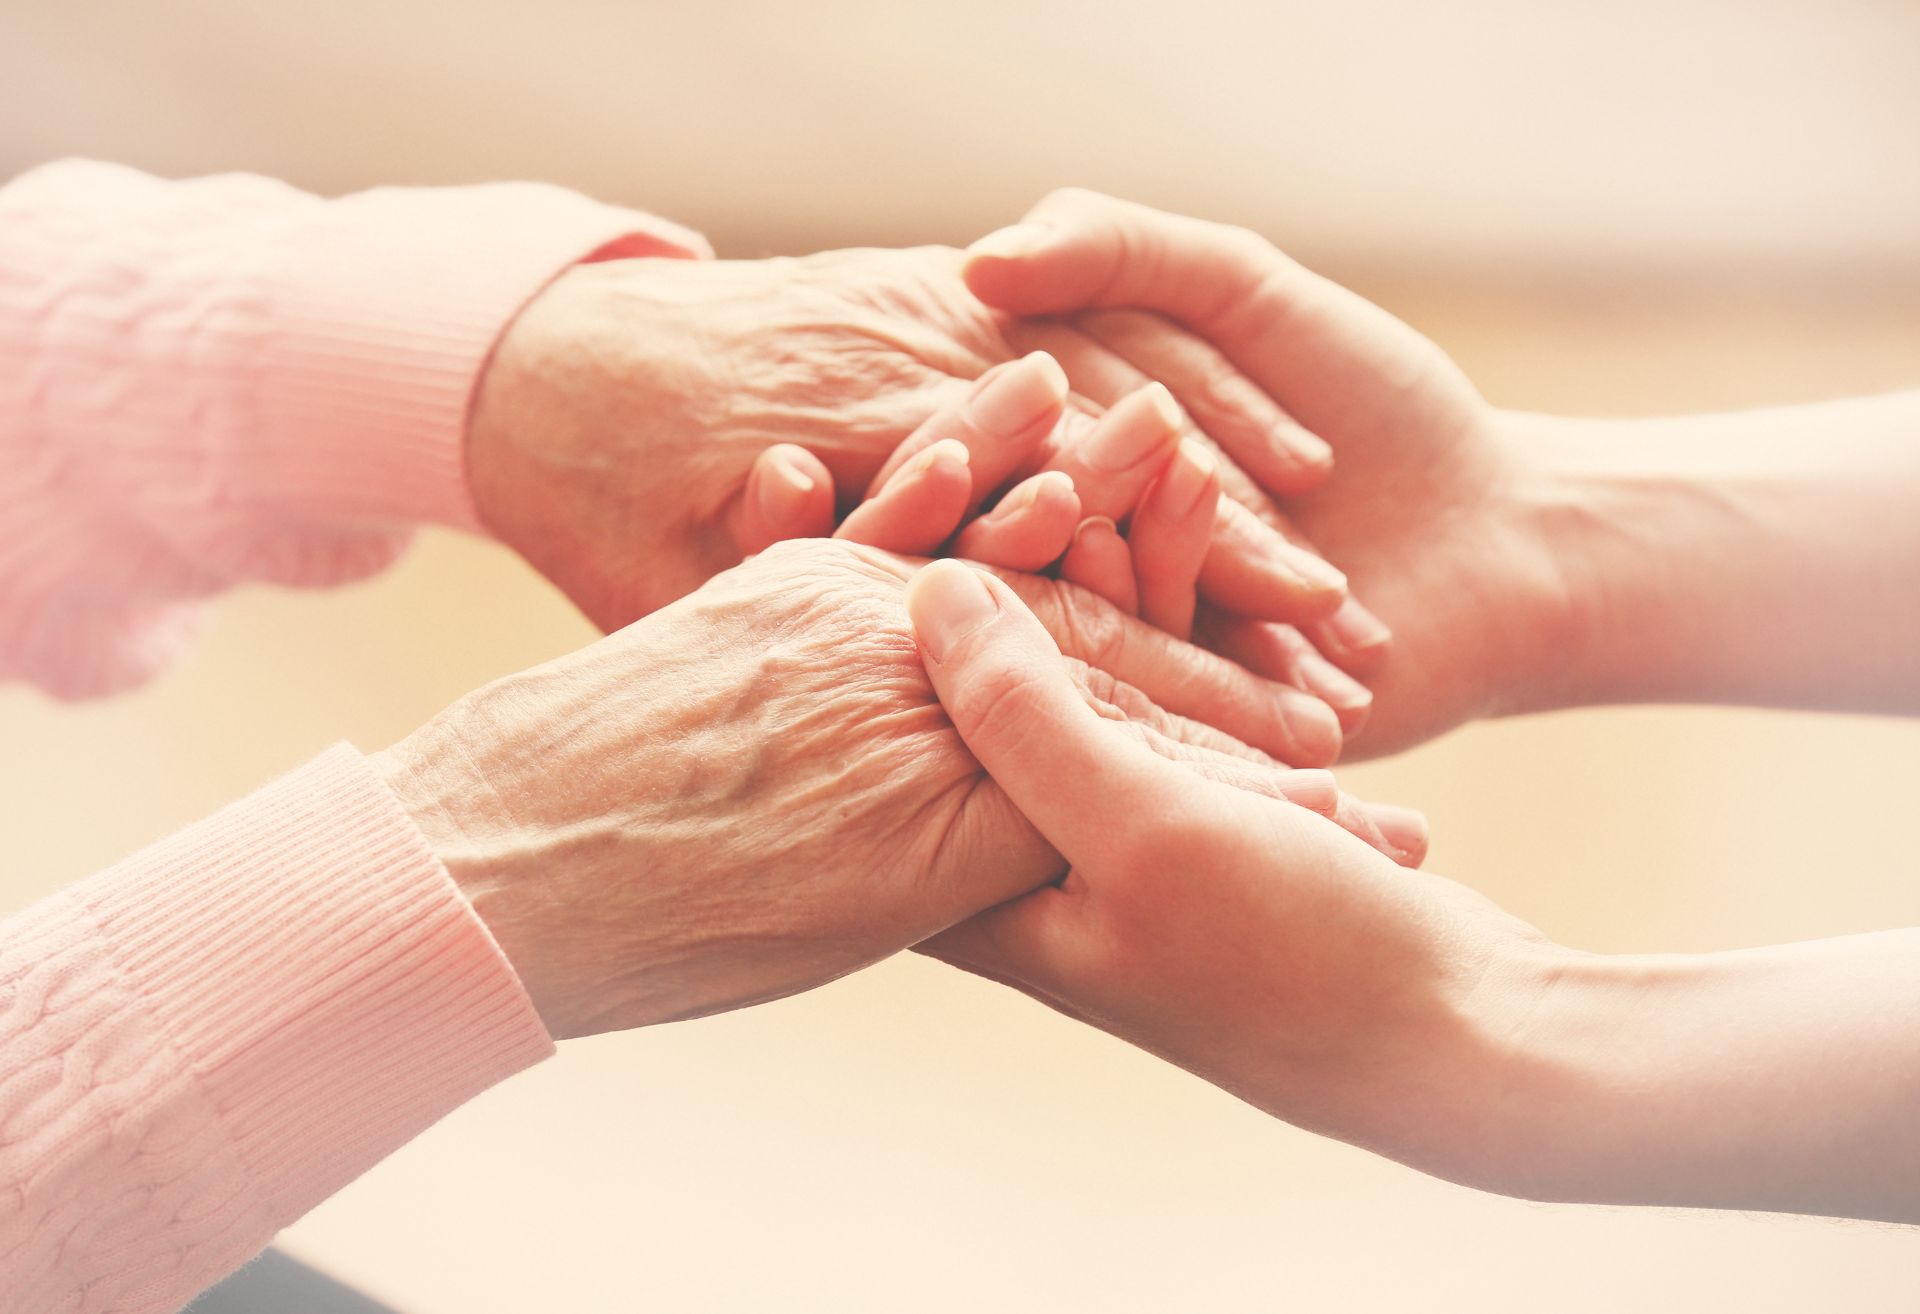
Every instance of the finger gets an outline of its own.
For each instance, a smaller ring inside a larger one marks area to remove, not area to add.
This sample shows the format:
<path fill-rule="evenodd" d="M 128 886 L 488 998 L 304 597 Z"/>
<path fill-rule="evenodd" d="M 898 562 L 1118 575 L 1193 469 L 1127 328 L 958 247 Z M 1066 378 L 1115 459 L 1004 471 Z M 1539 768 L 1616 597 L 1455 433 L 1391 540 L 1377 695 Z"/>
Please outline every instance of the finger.
<path fill-rule="evenodd" d="M 1260 619 L 1299 622 L 1330 616 L 1341 608 L 1348 594 L 1345 576 L 1318 556 L 1294 545 L 1233 499 L 1219 499 L 1213 533 L 1199 576 L 1200 591 L 1208 600 L 1228 610 Z"/>
<path fill-rule="evenodd" d="M 1291 626 L 1259 621 L 1209 608 L 1202 610 L 1195 627 L 1201 642 L 1207 647 L 1258 674 L 1307 690 L 1332 707 L 1339 716 L 1343 733 L 1349 736 L 1357 732 L 1371 711 L 1374 696 L 1368 688 L 1322 656 L 1299 630 Z"/>
<path fill-rule="evenodd" d="M 1212 725 L 1292 766 L 1326 766 L 1337 758 L 1342 738 L 1334 711 L 1310 693 L 1261 677 L 1218 655 L 1175 638 L 1124 613 L 1088 591 L 1060 581 L 1009 573 L 1004 581 L 1033 609 L 1064 651 L 1136 687 L 1166 710 Z"/>
<path fill-rule="evenodd" d="M 969 450 L 977 501 L 983 500 L 1022 468 L 1047 438 L 1058 421 L 1068 393 L 1068 382 L 1059 364 L 1041 351 L 987 371 L 959 407 L 938 412 L 900 445 L 875 478 L 870 491 L 880 489 L 905 462 L 942 439 L 954 439 Z"/>
<path fill-rule="evenodd" d="M 1074 325 L 1146 377 L 1162 381 L 1200 428 L 1271 493 L 1296 496 L 1320 486 L 1333 468 L 1332 447 L 1293 418 L 1211 344 L 1158 315 L 1140 310 L 1093 311 L 1076 318 Z"/>
<path fill-rule="evenodd" d="M 1266 767 L 1282 766 L 1272 756 L 1218 728 L 1166 711 L 1140 690 L 1103 670 L 1072 657 L 1065 657 L 1073 678 L 1095 709 L 1106 718 L 1140 725 L 1172 740 L 1208 751 L 1214 755 L 1237 758 Z"/>
<path fill-rule="evenodd" d="M 1402 866 L 1417 868 L 1424 861 L 1429 849 L 1429 825 L 1425 816 L 1416 810 L 1391 804 L 1354 801 L 1354 807 L 1364 815 L 1382 842 L 1375 845 Z"/>
<path fill-rule="evenodd" d="M 966 284 L 984 303 L 1018 315 L 1050 315 L 1095 308 L 1135 307 L 1164 314 L 1217 345 L 1237 368 L 1310 430 L 1329 432 L 1370 404 L 1377 404 L 1436 364 L 1433 345 L 1377 306 L 1304 268 L 1250 231 L 1176 215 L 1082 190 L 1067 189 L 1048 196 L 1019 224 L 987 236 L 968 249 L 962 266 Z"/>
<path fill-rule="evenodd" d="M 1206 553 L 1201 590 L 1218 605 L 1264 619 L 1300 622 L 1329 614 L 1339 607 L 1346 591 L 1345 577 L 1339 571 L 1240 504 L 1216 499 L 1221 519 Z M 1160 447 L 1187 425 L 1183 414 L 1162 385 L 1150 383 L 1123 396 L 1083 439 L 1058 450 L 1049 464 L 1072 473 L 1085 513 L 1126 520 L 1157 469 L 1148 463 L 1165 460 Z M 1076 389 L 1092 389 L 1097 402 L 1111 389 L 1139 377 L 1115 357 L 1056 333 L 1045 338 L 1072 367 Z M 1145 424 L 1150 415 L 1169 424 L 1158 434 Z"/>
<path fill-rule="evenodd" d="M 1117 523 L 1128 519 L 1143 493 L 1172 457 L 1185 419 L 1165 386 L 1153 382 L 1123 397 L 1094 421 L 1082 437 L 1060 446 L 1048 464 L 1071 475 L 1085 515 L 1106 517 Z"/>
<path fill-rule="evenodd" d="M 1350 673 L 1364 674 L 1377 668 L 1386 655 L 1392 636 L 1386 624 L 1356 599 L 1348 596 L 1333 613 L 1321 619 L 1303 623 L 1302 628 L 1305 634 L 1326 657 Z"/>
<path fill-rule="evenodd" d="M 1241 600 L 1258 616 L 1306 621 L 1339 605 L 1332 588 L 1345 592 L 1340 572 L 1326 565 L 1281 512 L 1269 493 L 1230 458 L 1208 432 L 1191 424 L 1189 416 L 1183 425 L 1187 438 L 1211 448 L 1218 458 L 1222 489 L 1248 516 L 1229 509 L 1235 543 L 1213 567 L 1212 584 L 1220 598 Z M 1076 329 L 1050 321 L 1020 321 L 1009 327 L 1009 337 L 1025 346 L 1044 348 L 1065 367 L 1077 398 L 1108 407 L 1152 382 L 1133 365 Z M 1064 468 L 1073 446 L 1056 433 L 1048 463 Z M 1074 465 L 1082 481 L 1096 481 L 1101 477 Z M 1098 504 L 1113 507 L 1119 499 L 1101 496 Z M 1124 521 L 1126 512 L 1105 512 Z"/>
<path fill-rule="evenodd" d="M 967 446 L 953 439 L 942 439 L 911 458 L 880 489 L 852 511 L 833 536 L 894 552 L 915 555 L 931 555 L 952 536 L 970 507 L 973 487 Z"/>
<path fill-rule="evenodd" d="M 1292 803 L 1329 818 L 1397 863 L 1416 867 L 1427 852 L 1427 823 L 1423 815 L 1411 809 L 1359 801 L 1339 791 L 1331 771 L 1287 768 L 1220 731 L 1165 712 L 1139 691 L 1094 668 L 1081 667 L 1073 673 L 1095 711 L 1160 755 L 1206 778 L 1247 792 Z"/>
<path fill-rule="evenodd" d="M 752 556 L 774 543 L 794 538 L 826 537 L 832 530 L 835 512 L 833 478 L 826 468 L 809 450 L 791 444 L 777 444 L 761 452 L 750 471 L 743 495 L 735 506 L 732 518 L 732 536 L 742 555 Z"/>
<path fill-rule="evenodd" d="M 1174 457 L 1148 491 L 1131 523 L 1128 544 L 1132 554 L 1142 619 L 1183 640 L 1191 635 L 1197 600 L 1197 580 L 1212 539 L 1220 493 L 1217 463 L 1196 441 L 1183 439 Z"/>
<path fill-rule="evenodd" d="M 1331 772 L 1319 769 L 1262 768 L 1243 762 L 1195 754 L 1174 758 L 1184 746 L 1157 740 L 1152 731 L 1140 731 L 1141 735 L 1159 755 L 1180 761 L 1182 767 L 1206 780 L 1248 793 L 1301 807 L 1322 816 L 1337 820 L 1340 794 Z"/>
<path fill-rule="evenodd" d="M 1033 572 L 1048 568 L 1065 553 L 1083 516 L 1080 501 L 1071 476 L 1062 471 L 1050 471 L 1032 477 L 1015 486 L 989 513 L 965 526 L 951 548 L 952 555 L 1008 569 Z"/>
<path fill-rule="evenodd" d="M 1131 554 L 1126 542 L 1118 533 L 1112 521 L 1105 517 L 1090 517 L 1081 522 L 1061 563 L 1060 574 L 1062 579 L 1094 593 L 1130 616 L 1138 614 L 1139 604 Z"/>
<path fill-rule="evenodd" d="M 1015 320 L 1006 327 L 1007 339 L 1024 350 L 1044 349 L 1054 356 L 1066 371 L 1073 391 L 1070 397 L 1104 409 L 1153 381 L 1151 377 L 1076 327 L 1052 320 Z M 1211 448 L 1222 464 L 1223 491 L 1298 546 L 1311 547 L 1288 522 L 1269 493 L 1236 462 L 1212 433 L 1193 423 L 1194 417 L 1188 412 L 1185 435 Z"/>
<path fill-rule="evenodd" d="M 1173 317 L 1206 335 L 1239 305 L 1233 293 L 1244 295 L 1249 279 L 1265 276 L 1281 257 L 1250 233 L 1079 189 L 1060 189 L 1043 198 L 1019 223 L 990 234 L 967 247 L 961 269 L 970 291 L 991 306 L 1019 315 L 1049 315 L 1094 308 L 1142 307 Z"/>
<path fill-rule="evenodd" d="M 1117 821 L 1179 804 L 1191 778 L 1115 731 L 1089 707 L 1044 627 L 1004 583 L 961 562 L 936 561 L 923 568 L 909 584 L 905 600 L 929 679 L 961 738 L 1011 802 L 1070 863 L 1084 863 L 1104 855 Z"/>
<path fill-rule="evenodd" d="M 1022 351 L 1044 350 L 1061 364 L 1069 380 L 1072 396 L 1084 398 L 1107 410 L 1125 396 L 1155 381 L 1072 323 L 1049 319 L 1009 320 L 1004 329 L 1008 342 Z"/>

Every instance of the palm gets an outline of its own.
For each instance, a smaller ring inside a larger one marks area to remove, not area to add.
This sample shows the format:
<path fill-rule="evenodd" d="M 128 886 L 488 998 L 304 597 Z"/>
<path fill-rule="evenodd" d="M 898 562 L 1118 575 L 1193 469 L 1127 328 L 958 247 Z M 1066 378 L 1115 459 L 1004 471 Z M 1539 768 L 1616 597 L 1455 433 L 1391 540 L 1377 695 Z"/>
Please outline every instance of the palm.
<path fill-rule="evenodd" d="M 1306 407 L 1338 454 L 1334 473 L 1324 487 L 1288 504 L 1287 513 L 1301 532 L 1347 573 L 1358 595 L 1394 630 L 1394 644 L 1377 669 L 1365 673 L 1376 700 L 1368 723 L 1348 741 L 1350 754 L 1375 755 L 1407 747 L 1473 717 L 1497 710 L 1489 673 L 1512 666 L 1504 657 L 1510 646 L 1541 639 L 1519 631 L 1514 589 L 1550 587 L 1530 542 L 1506 529 L 1502 511 L 1517 476 L 1515 457 L 1501 437 L 1498 416 L 1436 350 L 1411 389 L 1376 394 L 1373 403 L 1357 407 L 1329 398 L 1326 405 Z"/>

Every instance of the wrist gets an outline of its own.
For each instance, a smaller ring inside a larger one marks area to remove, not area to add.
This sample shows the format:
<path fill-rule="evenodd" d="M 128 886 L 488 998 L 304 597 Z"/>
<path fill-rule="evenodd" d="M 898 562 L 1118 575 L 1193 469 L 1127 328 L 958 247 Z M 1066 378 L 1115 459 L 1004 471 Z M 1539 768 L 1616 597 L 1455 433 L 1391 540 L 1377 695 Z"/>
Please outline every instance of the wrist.
<path fill-rule="evenodd" d="M 466 753 L 427 743 L 439 726 L 435 722 L 382 752 L 370 755 L 368 761 L 447 872 L 457 890 L 492 936 L 553 1039 L 569 1034 L 546 979 L 539 942 L 516 911 L 517 895 L 524 889 L 527 873 L 518 869 L 524 855 L 519 849 L 492 839 L 500 817 L 482 818 L 478 810 L 492 808 L 497 815 L 503 805 L 497 778 L 489 780 Z"/>
<path fill-rule="evenodd" d="M 1686 450 L 1687 437 L 1637 421 L 1584 419 L 1506 412 L 1503 422 L 1525 459 L 1512 509 L 1523 540 L 1538 545 L 1550 585 L 1535 602 L 1543 641 L 1526 654 L 1508 711 L 1524 712 L 1685 696 L 1677 661 L 1703 644 L 1700 582 L 1717 576 L 1719 589 L 1737 586 L 1742 571 L 1725 556 L 1729 534 L 1737 534 L 1743 512 Z"/>
<path fill-rule="evenodd" d="M 1588 545 L 1589 490 L 1565 467 L 1564 442 L 1556 417 L 1496 409 L 1488 419 L 1486 443 L 1497 454 L 1483 477 L 1487 500 L 1481 512 L 1489 576 L 1480 586 L 1491 600 L 1478 624 L 1486 636 L 1486 650 L 1477 663 L 1484 687 L 1475 716 L 1499 717 L 1552 710 L 1588 702 L 1585 673 L 1575 663 L 1597 628 Z"/>
<path fill-rule="evenodd" d="M 1588 956 L 1562 946 L 1515 922 L 1513 934 L 1491 947 L 1477 966 L 1443 989 L 1428 1042 L 1419 1047 L 1428 1054 L 1423 1109 L 1405 1115 L 1419 1120 L 1394 1157 L 1444 1179 L 1498 1193 L 1529 1198 L 1558 1199 L 1548 1184 L 1560 1181 L 1567 1173 L 1560 1136 L 1563 1093 L 1554 1088 L 1559 1065 L 1543 1062 L 1542 1053 L 1554 1051 L 1566 1011 L 1564 995 L 1583 975 Z M 1552 1045 L 1542 1042 L 1542 1034 L 1557 1037 Z"/>
<path fill-rule="evenodd" d="M 692 589 L 739 558 L 712 531 L 739 479 L 743 485 L 754 454 L 723 451 L 727 404 L 742 394 L 734 379 L 718 377 L 709 362 L 726 354 L 712 343 L 719 329 L 702 298 L 733 266 L 660 259 L 625 259 L 577 266 L 563 273 L 507 326 L 478 384 L 466 434 L 466 475 L 480 525 L 559 587 L 603 630 L 615 630 Z"/>

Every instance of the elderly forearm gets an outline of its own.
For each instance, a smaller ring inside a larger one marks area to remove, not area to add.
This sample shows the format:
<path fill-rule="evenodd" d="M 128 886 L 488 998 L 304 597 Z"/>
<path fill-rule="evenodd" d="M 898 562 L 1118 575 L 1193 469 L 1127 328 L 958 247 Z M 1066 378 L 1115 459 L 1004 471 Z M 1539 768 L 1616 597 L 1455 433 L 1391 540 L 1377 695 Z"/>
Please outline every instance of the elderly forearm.
<path fill-rule="evenodd" d="M 1512 416 L 1547 457 L 1538 513 L 1564 564 L 1578 621 L 1560 679 L 1547 685 L 1558 704 L 1649 701 L 1706 701 L 1893 712 L 1920 710 L 1920 391 L 1882 397 L 1739 414 L 1621 422 L 1588 422 Z"/>

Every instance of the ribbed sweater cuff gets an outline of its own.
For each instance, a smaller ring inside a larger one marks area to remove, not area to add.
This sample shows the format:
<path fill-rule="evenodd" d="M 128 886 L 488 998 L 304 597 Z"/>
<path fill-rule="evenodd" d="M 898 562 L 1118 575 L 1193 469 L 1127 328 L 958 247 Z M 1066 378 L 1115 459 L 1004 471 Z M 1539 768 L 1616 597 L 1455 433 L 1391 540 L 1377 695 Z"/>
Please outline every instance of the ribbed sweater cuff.
<path fill-rule="evenodd" d="M 386 786 L 360 754 L 343 744 L 227 809 L 93 879 L 80 890 L 118 966 L 209 1098 L 272 1226 L 289 1223 L 464 1101 L 553 1052 L 547 1032 L 501 951 Z"/>
<path fill-rule="evenodd" d="M 464 432 L 470 400 L 494 343 L 521 308 L 564 268 L 618 243 L 618 254 L 701 257 L 712 253 L 700 236 L 654 216 L 597 203 L 563 189 L 539 184 L 505 183 L 448 189 L 378 189 L 334 200 L 318 210 L 269 284 L 271 327 L 255 349 L 262 418 L 257 464 L 242 473 L 251 494 L 302 519 L 335 528 L 387 527 L 428 520 L 483 533 L 463 475 Z"/>

